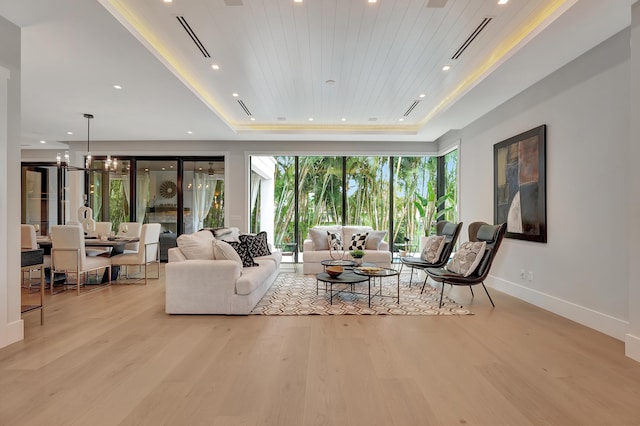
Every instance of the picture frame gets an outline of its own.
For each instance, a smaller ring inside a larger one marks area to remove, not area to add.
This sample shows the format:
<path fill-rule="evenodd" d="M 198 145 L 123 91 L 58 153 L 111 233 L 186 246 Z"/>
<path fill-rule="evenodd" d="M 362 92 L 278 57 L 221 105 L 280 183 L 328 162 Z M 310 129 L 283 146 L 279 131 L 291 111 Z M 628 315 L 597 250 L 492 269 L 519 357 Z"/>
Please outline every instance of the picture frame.
<path fill-rule="evenodd" d="M 507 229 L 505 237 L 509 238 L 543 243 L 547 242 L 546 181 L 546 125 L 542 125 L 502 141 L 494 145 L 494 224 L 507 223 Z"/>

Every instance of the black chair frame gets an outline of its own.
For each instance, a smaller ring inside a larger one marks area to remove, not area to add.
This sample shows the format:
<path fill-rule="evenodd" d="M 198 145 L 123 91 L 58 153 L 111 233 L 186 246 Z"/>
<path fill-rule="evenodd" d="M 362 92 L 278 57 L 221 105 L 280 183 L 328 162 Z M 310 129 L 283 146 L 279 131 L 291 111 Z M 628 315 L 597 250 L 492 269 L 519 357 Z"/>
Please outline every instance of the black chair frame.
<path fill-rule="evenodd" d="M 400 273 L 405 265 L 411 268 L 411 274 L 409 283 L 409 287 L 411 286 L 414 269 L 424 270 L 426 268 L 436 268 L 444 266 L 448 261 L 452 251 L 456 243 L 462 228 L 463 223 L 461 222 L 457 224 L 447 221 L 439 221 L 436 225 L 436 235 L 440 236 L 445 235 L 445 244 L 439 259 L 434 263 L 429 263 L 418 257 L 403 257 L 400 259 L 402 264 L 401 266 Z M 426 276 L 422 289 L 423 292 L 428 278 Z"/>
<path fill-rule="evenodd" d="M 504 237 L 506 230 L 506 223 L 496 225 L 492 225 L 482 222 L 475 222 L 469 225 L 470 234 L 477 233 L 469 236 L 469 241 L 482 241 L 486 242 L 486 246 L 484 254 L 476 270 L 470 275 L 466 277 L 449 271 L 443 268 L 426 268 L 427 277 L 442 284 L 439 307 L 442 306 L 444 288 L 444 284 L 449 284 L 453 286 L 469 286 L 473 297 L 474 295 L 472 287 L 474 285 L 481 284 L 493 307 L 496 307 L 484 283 L 484 281 L 488 275 L 491 268 L 492 263 Z"/>

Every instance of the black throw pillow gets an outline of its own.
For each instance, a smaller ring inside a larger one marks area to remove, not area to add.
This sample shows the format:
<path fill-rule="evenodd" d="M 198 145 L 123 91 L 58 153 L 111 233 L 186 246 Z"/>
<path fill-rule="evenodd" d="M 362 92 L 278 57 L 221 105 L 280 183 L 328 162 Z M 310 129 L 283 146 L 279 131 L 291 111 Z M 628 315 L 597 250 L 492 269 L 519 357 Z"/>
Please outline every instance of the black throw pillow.
<path fill-rule="evenodd" d="M 267 233 L 264 231 L 262 231 L 255 235 L 249 234 L 243 234 L 239 236 L 239 241 L 247 244 L 249 252 L 252 257 L 258 257 L 272 255 L 267 241 Z"/>
<path fill-rule="evenodd" d="M 236 251 L 240 257 L 242 261 L 243 267 L 252 267 L 259 266 L 254 260 L 250 253 L 248 246 L 245 242 L 228 242 Z"/>

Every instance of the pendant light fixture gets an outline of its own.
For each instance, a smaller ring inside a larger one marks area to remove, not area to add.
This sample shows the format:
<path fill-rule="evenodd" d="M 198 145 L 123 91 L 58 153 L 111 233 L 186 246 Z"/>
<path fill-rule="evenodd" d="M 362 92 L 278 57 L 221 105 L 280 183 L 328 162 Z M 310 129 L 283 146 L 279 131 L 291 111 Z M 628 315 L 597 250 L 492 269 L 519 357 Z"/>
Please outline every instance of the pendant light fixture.
<path fill-rule="evenodd" d="M 86 169 L 90 169 L 92 160 L 92 157 L 90 147 L 90 121 L 95 117 L 91 114 L 86 113 L 82 115 L 87 119 L 87 153 L 85 161 L 85 167 Z"/>

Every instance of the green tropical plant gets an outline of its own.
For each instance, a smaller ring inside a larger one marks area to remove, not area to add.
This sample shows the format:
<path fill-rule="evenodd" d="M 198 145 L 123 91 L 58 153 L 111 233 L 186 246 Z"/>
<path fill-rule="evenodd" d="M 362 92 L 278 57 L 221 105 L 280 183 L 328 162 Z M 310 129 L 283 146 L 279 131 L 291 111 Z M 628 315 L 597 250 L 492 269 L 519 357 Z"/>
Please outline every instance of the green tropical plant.
<path fill-rule="evenodd" d="M 427 190 L 427 196 L 424 197 L 417 193 L 415 194 L 416 200 L 413 201 L 423 223 L 423 230 L 426 236 L 430 235 L 433 224 L 433 222 L 445 216 L 446 213 L 453 209 L 453 207 L 445 207 L 446 202 L 452 200 L 452 196 L 450 194 L 446 194 L 436 199 L 436 193 L 431 183 L 428 183 Z"/>

